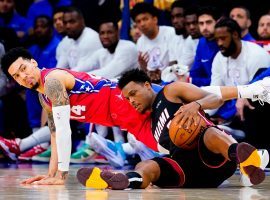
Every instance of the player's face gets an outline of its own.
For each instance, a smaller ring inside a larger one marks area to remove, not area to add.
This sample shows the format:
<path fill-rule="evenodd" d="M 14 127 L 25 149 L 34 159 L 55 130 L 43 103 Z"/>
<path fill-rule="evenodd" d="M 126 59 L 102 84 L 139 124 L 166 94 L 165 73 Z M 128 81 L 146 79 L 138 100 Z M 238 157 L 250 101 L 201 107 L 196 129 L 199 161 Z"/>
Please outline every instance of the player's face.
<path fill-rule="evenodd" d="M 113 23 L 109 22 L 111 23 L 105 23 L 100 26 L 99 32 L 99 36 L 102 44 L 104 48 L 108 48 L 112 46 L 117 43 L 119 39 L 118 34 L 118 30 L 114 27 Z"/>
<path fill-rule="evenodd" d="M 25 87 L 31 89 L 37 89 L 40 83 L 39 84 L 40 76 L 40 72 L 37 66 L 37 62 L 33 59 L 29 60 L 19 57 L 17 60 L 12 63 L 8 70 L 9 74 L 13 77 L 16 82 Z"/>
<path fill-rule="evenodd" d="M 204 37 L 208 39 L 212 39 L 214 36 L 214 29 L 216 22 L 212 16 L 210 15 L 205 14 L 200 16 L 199 16 L 198 20 L 200 32 Z"/>
<path fill-rule="evenodd" d="M 172 24 L 176 31 L 176 33 L 182 31 L 184 28 L 184 20 L 185 22 L 184 15 L 184 9 L 179 7 L 175 7 L 171 12 L 171 20 Z"/>
<path fill-rule="evenodd" d="M 132 38 L 133 42 L 135 42 L 136 43 L 139 38 L 140 37 L 142 33 L 141 32 L 137 26 L 137 25 L 138 24 L 134 23 L 130 31 L 130 34 Z"/>
<path fill-rule="evenodd" d="M 122 90 L 123 95 L 129 102 L 138 112 L 143 113 L 148 110 L 151 109 L 152 102 L 153 98 L 152 100 L 153 95 L 151 86 L 149 82 L 141 83 L 137 83 L 132 81 L 128 83 Z"/>
<path fill-rule="evenodd" d="M 270 38 L 270 15 L 264 15 L 266 16 L 262 16 L 259 21 L 258 26 L 258 27 L 257 31 L 260 38 L 264 40 L 269 40 Z"/>
<path fill-rule="evenodd" d="M 200 33 L 198 23 L 198 19 L 196 14 L 192 14 L 190 15 L 186 15 L 185 18 L 185 27 L 188 35 L 189 35 L 194 39 L 198 38 L 200 37 Z"/>
<path fill-rule="evenodd" d="M 148 13 L 144 13 L 137 15 L 135 21 L 139 29 L 144 35 L 149 36 L 153 35 L 154 32 L 156 27 L 158 26 L 158 22 L 157 17 L 155 17 Z"/>
<path fill-rule="evenodd" d="M 232 37 L 232 35 L 227 29 L 227 27 L 218 27 L 220 28 L 216 28 L 215 33 L 215 38 L 218 45 L 221 53 L 225 56 L 228 57 L 232 55 L 236 50 L 236 45 Z"/>

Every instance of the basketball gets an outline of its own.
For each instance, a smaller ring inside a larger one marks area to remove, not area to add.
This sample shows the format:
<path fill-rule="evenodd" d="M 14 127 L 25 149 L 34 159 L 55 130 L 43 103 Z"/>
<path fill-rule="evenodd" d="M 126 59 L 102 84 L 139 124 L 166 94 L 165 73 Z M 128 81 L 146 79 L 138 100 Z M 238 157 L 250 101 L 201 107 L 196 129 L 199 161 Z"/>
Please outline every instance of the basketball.
<path fill-rule="evenodd" d="M 198 142 L 198 138 L 203 131 L 212 123 L 205 118 L 202 113 L 199 112 L 200 119 L 197 125 L 194 124 L 194 120 L 189 128 L 190 129 L 180 128 L 178 127 L 177 122 L 178 117 L 177 116 L 172 119 L 169 128 L 169 134 L 170 138 L 175 145 L 180 148 L 188 150 L 194 149 L 197 146 Z"/>

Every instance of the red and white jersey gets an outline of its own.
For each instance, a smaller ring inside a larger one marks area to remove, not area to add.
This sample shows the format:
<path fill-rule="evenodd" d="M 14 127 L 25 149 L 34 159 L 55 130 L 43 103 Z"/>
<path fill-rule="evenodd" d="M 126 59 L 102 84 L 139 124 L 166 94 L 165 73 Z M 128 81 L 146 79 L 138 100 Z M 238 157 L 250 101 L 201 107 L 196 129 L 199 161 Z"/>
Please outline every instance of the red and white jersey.
<path fill-rule="evenodd" d="M 119 126 L 121 129 L 126 130 L 135 135 L 136 138 L 154 150 L 157 150 L 157 142 L 155 141 L 151 132 L 151 118 L 150 113 L 142 114 L 136 111 L 123 96 L 120 89 L 117 87 L 117 83 L 110 80 L 92 75 L 82 72 L 77 72 L 65 69 L 58 69 L 42 69 L 41 74 L 42 84 L 44 85 L 46 76 L 53 70 L 64 70 L 71 74 L 75 77 L 75 84 L 72 90 L 68 91 L 71 109 L 71 113 L 70 118 L 81 122 L 95 123 L 106 126 Z M 43 93 L 42 96 L 46 103 L 51 107 L 51 102 Z"/>

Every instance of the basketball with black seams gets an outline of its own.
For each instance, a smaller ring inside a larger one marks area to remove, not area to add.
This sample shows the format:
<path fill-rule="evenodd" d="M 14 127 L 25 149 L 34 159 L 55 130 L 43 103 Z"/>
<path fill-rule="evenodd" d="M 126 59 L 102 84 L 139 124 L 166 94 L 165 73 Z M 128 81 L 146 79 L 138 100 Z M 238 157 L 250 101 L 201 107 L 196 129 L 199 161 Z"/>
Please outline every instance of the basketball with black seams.
<path fill-rule="evenodd" d="M 209 121 L 203 116 L 205 115 L 201 112 L 198 112 L 199 116 L 200 117 L 197 125 L 195 125 L 194 120 L 190 125 L 189 129 L 182 127 L 180 129 L 177 123 L 178 119 L 178 116 L 175 116 L 171 121 L 169 128 L 169 135 L 172 142 L 178 147 L 183 149 L 190 150 L 194 149 L 197 146 L 199 137 L 205 130 L 210 125 L 213 123 Z"/>

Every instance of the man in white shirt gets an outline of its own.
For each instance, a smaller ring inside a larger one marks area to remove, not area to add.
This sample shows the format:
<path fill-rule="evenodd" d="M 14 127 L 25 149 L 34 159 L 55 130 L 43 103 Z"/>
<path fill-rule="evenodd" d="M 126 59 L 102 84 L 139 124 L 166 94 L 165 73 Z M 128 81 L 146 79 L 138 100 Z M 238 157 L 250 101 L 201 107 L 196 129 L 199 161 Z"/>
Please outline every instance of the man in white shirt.
<path fill-rule="evenodd" d="M 257 45 L 253 43 L 241 40 L 241 34 L 239 25 L 234 20 L 230 19 L 222 19 L 216 24 L 215 29 L 215 38 L 220 49 L 220 50 L 215 57 L 212 66 L 212 70 L 211 85 L 233 85 L 246 84 L 251 81 L 258 70 L 262 68 L 266 68 L 270 66 L 270 57 L 264 49 Z"/>
<path fill-rule="evenodd" d="M 81 11 L 73 7 L 68 7 L 64 12 L 64 16 L 63 21 L 65 29 L 67 35 L 60 43 L 57 49 L 57 68 L 67 68 L 72 69 L 83 64 L 85 59 L 92 55 L 94 52 L 102 47 L 98 34 L 93 30 L 91 28 L 85 27 L 85 23 Z"/>
<path fill-rule="evenodd" d="M 237 22 L 232 19 L 225 18 L 220 20 L 215 27 L 215 38 L 220 50 L 214 59 L 212 67 L 212 72 L 211 85 L 232 85 L 247 84 L 261 71 L 270 66 L 270 57 L 266 51 L 263 48 L 256 44 L 251 42 L 241 40 L 241 30 Z M 250 140 L 251 135 L 258 135 L 259 139 L 264 137 L 264 135 L 261 131 L 265 125 L 258 123 L 256 118 L 260 118 L 260 121 L 265 121 L 266 115 L 262 113 L 264 109 L 269 113 L 266 106 L 258 108 L 260 110 L 258 114 L 250 112 L 255 108 L 249 102 L 242 99 L 238 99 L 235 105 L 233 101 L 231 105 L 227 104 L 227 107 L 223 109 L 223 116 L 227 115 L 230 113 L 239 116 L 240 121 L 235 117 L 229 126 L 238 129 L 243 128 L 246 133 L 246 139 L 254 145 L 260 144 L 254 140 Z M 252 134 L 247 128 L 247 124 L 252 125 Z M 244 110 L 244 107 L 250 108 Z M 248 117 L 247 121 L 244 120 Z"/>
<path fill-rule="evenodd" d="M 196 7 L 191 7 L 186 9 L 184 14 L 185 20 L 185 26 L 186 32 L 188 36 L 185 41 L 184 44 L 184 50 L 180 58 L 180 60 L 179 62 L 184 65 L 191 67 L 193 64 L 196 53 L 197 46 L 199 41 L 199 39 L 201 36 L 198 23 L 198 16 Z"/>
<path fill-rule="evenodd" d="M 170 53 L 169 50 L 170 44 L 176 36 L 175 31 L 172 27 L 162 26 L 158 26 L 158 12 L 156 8 L 150 4 L 146 3 L 137 3 L 134 7 L 131 12 L 132 19 L 134 20 L 142 34 L 142 36 L 138 39 L 137 44 L 137 48 L 139 52 L 139 57 L 138 57 L 141 68 L 147 71 L 152 81 L 156 82 L 160 82 L 161 71 L 168 66 L 170 61 L 169 58 Z"/>
<path fill-rule="evenodd" d="M 90 57 L 85 59 L 81 65 L 72 69 L 78 71 L 83 71 L 110 79 L 119 77 L 123 73 L 133 68 L 138 67 L 138 61 L 137 59 L 138 55 L 136 45 L 132 42 L 124 40 L 119 40 L 119 33 L 118 26 L 116 22 L 109 21 L 105 21 L 100 25 L 99 32 L 99 37 L 102 44 L 104 48 L 102 48 L 93 53 Z"/>

